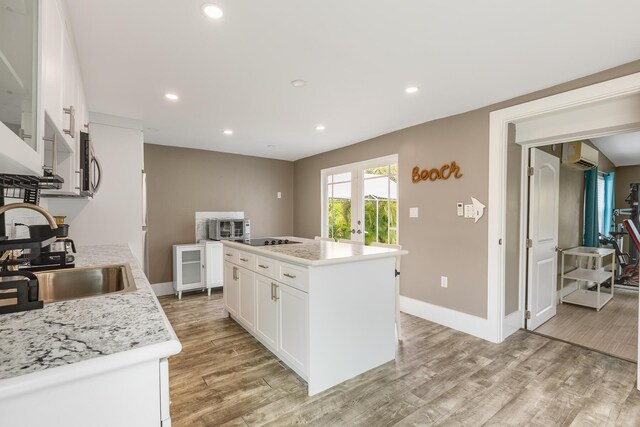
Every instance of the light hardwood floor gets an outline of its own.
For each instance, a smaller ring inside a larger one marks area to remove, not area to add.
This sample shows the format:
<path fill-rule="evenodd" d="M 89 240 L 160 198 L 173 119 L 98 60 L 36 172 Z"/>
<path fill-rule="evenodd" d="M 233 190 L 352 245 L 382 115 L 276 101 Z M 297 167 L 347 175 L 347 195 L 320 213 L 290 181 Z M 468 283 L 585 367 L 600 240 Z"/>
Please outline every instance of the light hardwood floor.
<path fill-rule="evenodd" d="M 633 362 L 637 361 L 638 349 L 638 292 L 631 290 L 615 289 L 614 298 L 598 312 L 594 309 L 570 304 L 561 304 L 557 306 L 557 315 L 535 330 L 536 333 L 559 339 L 619 357 Z"/>
<path fill-rule="evenodd" d="M 161 297 L 160 301 L 183 345 L 183 351 L 170 359 L 171 411 L 174 427 L 191 426 L 252 426 L 263 425 L 284 426 L 302 424 L 337 426 L 512 425 L 552 426 L 557 425 L 590 426 L 619 425 L 640 426 L 640 392 L 635 389 L 636 366 L 632 363 L 524 331 L 517 332 L 499 346 L 415 317 L 402 314 L 404 341 L 397 351 L 397 359 L 313 397 L 308 397 L 305 383 L 232 320 L 223 316 L 220 292 L 208 297 L 204 293 L 185 294 L 180 302 L 172 296 Z"/>

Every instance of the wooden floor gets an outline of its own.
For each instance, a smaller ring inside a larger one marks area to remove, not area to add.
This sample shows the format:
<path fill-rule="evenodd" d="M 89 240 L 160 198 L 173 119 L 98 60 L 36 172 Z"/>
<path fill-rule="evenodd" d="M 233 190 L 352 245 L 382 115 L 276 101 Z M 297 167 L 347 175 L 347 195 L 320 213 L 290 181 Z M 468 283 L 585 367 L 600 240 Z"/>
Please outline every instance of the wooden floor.
<path fill-rule="evenodd" d="M 397 359 L 313 397 L 308 397 L 305 383 L 233 321 L 223 316 L 220 292 L 208 298 L 205 293 L 186 294 L 180 302 L 172 296 L 159 298 L 183 345 L 183 352 L 170 359 L 171 410 L 173 426 L 244 426 L 265 425 L 284 426 L 302 424 L 325 426 L 458 425 L 571 426 L 640 426 L 640 392 L 635 389 L 636 364 L 520 330 L 499 346 L 403 313 L 404 343 L 397 349 Z"/>
<path fill-rule="evenodd" d="M 638 292 L 631 290 L 615 289 L 614 298 L 598 312 L 594 309 L 570 304 L 561 304 L 557 306 L 557 315 L 535 330 L 535 332 L 619 357 L 633 362 L 637 361 L 638 351 Z"/>

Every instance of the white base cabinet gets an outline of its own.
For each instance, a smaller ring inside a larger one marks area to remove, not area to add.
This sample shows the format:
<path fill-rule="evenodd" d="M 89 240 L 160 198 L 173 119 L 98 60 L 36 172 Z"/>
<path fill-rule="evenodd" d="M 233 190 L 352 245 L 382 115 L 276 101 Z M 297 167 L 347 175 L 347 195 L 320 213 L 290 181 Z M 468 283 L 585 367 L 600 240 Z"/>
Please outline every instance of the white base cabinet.
<path fill-rule="evenodd" d="M 103 427 L 124 426 L 149 427 L 171 426 L 171 419 L 169 413 L 169 376 L 167 359 L 147 361 L 119 369 L 114 369 L 11 397 L 0 399 L 0 426 L 39 426 L 58 427 L 81 426 Z"/>
<path fill-rule="evenodd" d="M 395 335 L 395 261 L 393 257 L 307 267 L 268 257 L 266 253 L 240 250 L 231 246 L 240 245 L 224 242 L 224 297 L 225 307 L 231 317 L 235 320 L 308 383 L 308 394 L 314 395 L 355 376 L 395 359 L 396 340 Z"/>

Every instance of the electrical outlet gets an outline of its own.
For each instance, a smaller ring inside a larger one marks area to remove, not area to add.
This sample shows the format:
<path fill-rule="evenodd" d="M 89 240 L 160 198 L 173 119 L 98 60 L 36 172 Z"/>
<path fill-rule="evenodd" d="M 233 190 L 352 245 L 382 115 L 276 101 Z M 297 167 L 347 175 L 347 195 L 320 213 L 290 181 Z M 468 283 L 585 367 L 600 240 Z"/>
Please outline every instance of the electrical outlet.
<path fill-rule="evenodd" d="M 416 207 L 412 207 L 411 209 L 410 207 L 409 214 L 410 218 L 418 218 L 419 214 L 418 208 Z"/>
<path fill-rule="evenodd" d="M 448 287 L 448 277 L 446 276 L 441 276 L 441 287 L 446 288 Z"/>
<path fill-rule="evenodd" d="M 461 202 L 460 202 L 456 204 L 457 210 L 457 216 L 460 217 L 464 216 L 464 204 Z"/>

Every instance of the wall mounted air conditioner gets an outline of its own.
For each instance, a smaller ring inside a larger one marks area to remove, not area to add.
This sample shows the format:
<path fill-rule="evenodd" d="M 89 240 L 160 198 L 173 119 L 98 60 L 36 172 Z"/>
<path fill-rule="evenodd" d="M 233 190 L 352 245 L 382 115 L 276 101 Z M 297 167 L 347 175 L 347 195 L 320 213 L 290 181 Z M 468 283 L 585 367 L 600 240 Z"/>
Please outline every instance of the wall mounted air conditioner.
<path fill-rule="evenodd" d="M 563 146 L 562 159 L 562 163 L 570 167 L 582 170 L 592 169 L 598 166 L 599 152 L 583 141 L 577 141 L 564 144 Z"/>

